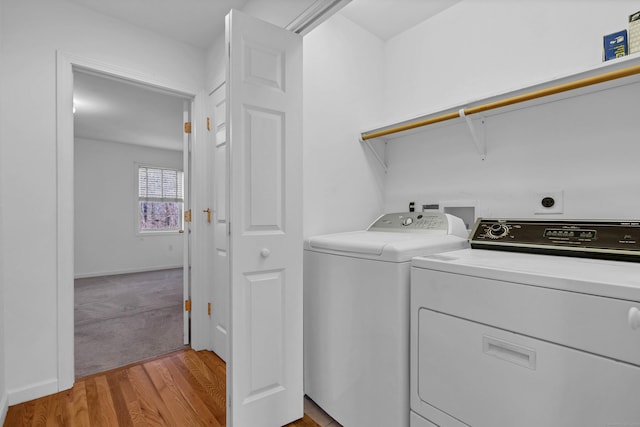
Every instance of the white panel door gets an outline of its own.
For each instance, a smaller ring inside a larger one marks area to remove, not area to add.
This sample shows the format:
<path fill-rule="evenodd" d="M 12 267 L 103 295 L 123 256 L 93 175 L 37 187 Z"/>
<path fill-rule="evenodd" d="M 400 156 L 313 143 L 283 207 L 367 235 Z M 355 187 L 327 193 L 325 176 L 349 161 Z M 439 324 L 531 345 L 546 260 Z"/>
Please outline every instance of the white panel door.
<path fill-rule="evenodd" d="M 227 170 L 226 163 L 227 159 L 226 114 L 226 85 L 222 83 L 210 96 L 210 110 L 212 114 L 211 131 L 214 135 L 215 143 L 213 144 L 212 157 L 209 163 L 213 167 L 209 169 L 213 172 L 211 191 L 211 197 L 213 201 L 213 240 L 212 244 L 213 266 L 213 280 L 211 294 L 211 334 L 212 350 L 221 358 L 227 362 L 227 339 L 229 304 L 229 283 L 228 238 L 226 203 L 227 191 Z"/>
<path fill-rule="evenodd" d="M 230 351 L 227 368 L 228 401 L 227 422 L 232 427 L 271 427 L 284 425 L 303 416 L 302 261 L 302 124 L 302 40 L 300 36 L 233 10 L 227 17 L 227 45 L 229 61 L 227 68 L 227 127 L 229 178 L 228 208 L 230 225 L 229 249 L 231 302 Z"/>

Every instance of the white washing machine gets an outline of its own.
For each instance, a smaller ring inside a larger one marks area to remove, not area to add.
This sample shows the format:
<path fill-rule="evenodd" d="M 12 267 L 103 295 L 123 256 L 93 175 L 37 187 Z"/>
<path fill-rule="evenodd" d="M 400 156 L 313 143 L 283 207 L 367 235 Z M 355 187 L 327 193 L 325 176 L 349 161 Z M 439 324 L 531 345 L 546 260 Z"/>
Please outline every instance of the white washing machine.
<path fill-rule="evenodd" d="M 335 419 L 345 427 L 404 427 L 409 425 L 409 290 L 410 263 L 411 257 L 460 249 L 468 246 L 468 233 L 461 219 L 442 213 L 415 212 L 383 215 L 366 230 L 313 237 L 305 241 L 304 262 L 304 388 L 307 395 Z"/>
<path fill-rule="evenodd" d="M 588 427 L 640 426 L 640 262 L 640 221 L 486 220 L 480 219 L 472 231 L 470 241 L 472 248 L 414 259 L 411 274 L 411 427 L 539 427 L 543 426 Z"/>

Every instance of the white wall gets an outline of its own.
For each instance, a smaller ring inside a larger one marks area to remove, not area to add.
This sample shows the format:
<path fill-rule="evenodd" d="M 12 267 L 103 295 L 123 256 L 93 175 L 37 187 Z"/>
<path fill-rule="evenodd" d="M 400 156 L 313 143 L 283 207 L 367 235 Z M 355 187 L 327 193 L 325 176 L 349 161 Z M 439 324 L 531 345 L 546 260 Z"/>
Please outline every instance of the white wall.
<path fill-rule="evenodd" d="M 494 217 L 536 217 L 534 210 L 538 201 L 537 192 L 564 190 L 564 214 L 559 217 L 574 218 L 637 218 L 640 212 L 639 175 L 636 161 L 640 156 L 640 147 L 637 143 L 640 126 L 637 116 L 637 105 L 640 94 L 640 84 L 615 89 L 491 117 L 486 120 L 487 150 L 486 160 L 482 161 L 471 141 L 468 130 L 464 124 L 436 128 L 389 142 L 388 156 L 389 170 L 387 182 L 387 211 L 407 206 L 407 202 L 428 203 L 471 200 L 477 201 L 477 216 Z"/>
<path fill-rule="evenodd" d="M 637 165 L 640 147 L 636 144 L 640 126 L 637 116 L 640 85 L 628 86 L 490 117 L 486 121 L 487 159 L 481 162 L 464 124 L 431 127 L 420 133 L 388 142 L 389 171 L 385 190 L 387 211 L 405 209 L 408 202 L 435 203 L 446 201 L 478 201 L 477 216 L 500 217 L 533 217 L 538 192 L 564 190 L 564 218 L 637 218 L 640 211 L 639 177 Z M 452 8 L 389 41 L 386 47 L 386 95 L 387 117 L 406 118 L 487 95 L 579 71 L 601 63 L 602 35 L 625 28 L 627 16 L 638 8 L 637 3 L 626 1 L 592 1 L 579 8 L 575 2 L 485 2 L 463 1 Z"/>
<path fill-rule="evenodd" d="M 358 140 L 359 133 L 366 124 L 380 119 L 384 103 L 381 89 L 383 85 L 383 42 L 338 13 L 304 37 L 304 96 L 303 100 L 304 116 L 303 126 L 304 138 L 303 172 L 304 178 L 303 206 L 304 236 L 366 228 L 383 210 L 384 173 L 371 154 Z"/>
<path fill-rule="evenodd" d="M 5 318 L 18 327 L 7 328 L 5 332 L 6 381 L 11 404 L 57 390 L 58 372 L 57 314 L 56 201 L 56 50 L 60 50 L 152 77 L 156 81 L 176 82 L 185 87 L 202 88 L 204 81 L 204 51 L 93 12 L 63 0 L 3 0 L 3 94 L 0 101 L 0 128 L 2 132 L 3 148 L 0 164 L 1 192 L 5 206 L 12 206 L 11 210 L 3 210 L 0 253 L 3 258 L 5 295 Z"/>
<path fill-rule="evenodd" d="M 5 304 L 4 291 L 5 285 L 3 259 L 3 254 L 0 250 L 0 425 L 3 425 L 8 405 L 7 398 L 5 355 L 5 329 L 8 322 L 5 316 Z M 3 0 L 0 0 L 0 93 L 4 93 L 3 65 L 4 61 L 3 49 L 4 27 L 4 7 Z M 0 172 L 0 242 L 4 241 L 3 226 L 4 196 L 2 182 L 3 178 Z M 3 128 L 0 128 L 0 164 L 3 157 L 4 145 L 6 141 Z M 1 107 L 0 109 L 0 115 L 3 114 Z"/>
<path fill-rule="evenodd" d="M 75 139 L 75 235 L 75 277 L 87 277 L 177 267 L 181 267 L 183 260 L 183 235 L 177 233 L 157 235 L 139 235 L 137 228 L 137 164 L 177 169 L 182 170 L 182 152 L 112 142 L 82 139 Z"/>
<path fill-rule="evenodd" d="M 628 15 L 639 9 L 636 0 L 591 0 L 587 2 L 540 0 L 525 0 L 513 2 L 500 0 L 464 0 L 430 19 L 389 40 L 385 47 L 385 122 L 392 122 L 435 111 L 448 107 L 541 82 L 560 76 L 573 74 L 602 62 L 602 36 L 626 28 Z"/>
<path fill-rule="evenodd" d="M 7 409 L 7 393 L 5 373 L 5 329 L 7 322 L 5 316 L 5 305 L 4 292 L 5 282 L 4 278 L 3 257 L 2 251 L 0 251 L 0 425 L 3 425 Z M 3 16 L 3 8 L 4 10 L 3 0 L 0 0 L 0 93 L 4 93 L 3 74 L 3 66 L 4 61 L 3 48 L 3 29 L 4 25 Z M 2 224 L 4 207 L 4 198 L 2 182 L 2 174 L 0 174 L 0 242 L 4 241 L 3 228 Z M 3 147 L 5 142 L 4 133 L 0 127 L 0 160 L 3 156 Z M 2 111 L 0 108 L 0 115 Z"/>
<path fill-rule="evenodd" d="M 226 80 L 225 43 L 225 34 L 222 34 L 213 41 L 206 53 L 206 86 L 207 94 L 211 93 Z"/>

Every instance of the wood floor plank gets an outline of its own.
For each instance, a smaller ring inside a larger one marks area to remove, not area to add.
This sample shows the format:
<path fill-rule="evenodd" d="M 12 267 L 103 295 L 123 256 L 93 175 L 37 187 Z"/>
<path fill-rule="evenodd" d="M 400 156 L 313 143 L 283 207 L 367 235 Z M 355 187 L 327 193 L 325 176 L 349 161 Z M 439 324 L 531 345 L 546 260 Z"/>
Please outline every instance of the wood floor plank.
<path fill-rule="evenodd" d="M 161 361 L 154 361 L 143 364 L 143 366 L 160 395 L 167 408 L 172 414 L 175 419 L 181 420 L 183 425 L 196 426 L 200 425 L 196 416 L 193 412 L 191 407 L 183 401 L 182 396 L 175 383 L 171 375 Z"/>
<path fill-rule="evenodd" d="M 131 383 L 128 373 L 128 370 L 123 370 L 114 374 L 115 379 L 117 379 L 117 385 L 129 414 L 131 422 L 134 427 L 148 425 L 142 412 L 142 408 Z"/>
<path fill-rule="evenodd" d="M 31 422 L 27 418 L 27 408 L 26 403 L 23 404 L 9 407 L 7 413 L 4 424 L 5 427 L 16 426 L 31 426 Z"/>
<path fill-rule="evenodd" d="M 203 351 L 195 353 L 195 354 L 204 364 L 213 377 L 212 381 L 213 385 L 211 392 L 214 393 L 214 398 L 220 401 L 224 406 L 224 410 L 226 415 L 226 364 L 221 358 L 214 353 L 209 351 Z"/>
<path fill-rule="evenodd" d="M 226 389 L 226 365 L 224 361 L 218 356 L 214 353 L 209 351 L 201 351 L 197 353 L 198 357 L 208 366 L 213 375 L 217 378 L 221 379 L 224 384 Z"/>
<path fill-rule="evenodd" d="M 85 381 L 78 381 L 71 390 L 63 392 L 65 395 L 65 408 L 64 412 L 65 416 L 65 424 L 76 427 L 89 427 L 90 425 L 85 385 Z"/>
<path fill-rule="evenodd" d="M 34 407 L 32 425 L 34 427 L 39 427 L 47 425 L 47 418 L 49 405 L 51 397 L 47 396 L 42 398 L 36 399 L 34 402 Z"/>
<path fill-rule="evenodd" d="M 85 384 L 86 398 L 89 420 L 89 426 L 97 426 L 101 425 L 101 416 L 100 412 L 101 410 L 99 402 L 98 393 L 95 381 L 95 377 L 91 377 L 84 380 Z"/>
<path fill-rule="evenodd" d="M 210 368 L 205 363 L 201 354 L 202 352 L 181 352 L 176 355 L 189 370 L 198 378 L 204 378 L 210 383 L 217 384 L 218 382 L 219 375 L 214 374 Z"/>
<path fill-rule="evenodd" d="M 125 427 L 133 427 L 132 416 L 129 406 L 125 400 L 125 397 L 120 386 L 122 381 L 129 381 L 126 377 L 126 371 L 114 371 L 105 376 L 109 389 L 109 393 L 113 402 L 113 408 L 117 418 L 118 426 Z"/>
<path fill-rule="evenodd" d="M 135 393 L 137 395 L 144 418 L 149 425 L 165 425 L 169 426 L 178 424 L 174 417 L 164 404 L 158 391 L 153 384 L 143 367 L 140 365 L 128 369 L 128 375 Z"/>
<path fill-rule="evenodd" d="M 97 391 L 99 401 L 97 403 L 100 407 L 102 425 L 111 426 L 119 426 L 119 421 L 115 406 L 111 395 L 111 391 L 106 376 L 97 376 L 95 380 Z"/>
<path fill-rule="evenodd" d="M 175 356 L 167 360 L 167 365 L 170 364 L 167 368 L 171 370 L 172 376 L 178 389 L 181 393 L 185 400 L 192 408 L 194 412 L 199 418 L 201 423 L 208 426 L 221 427 L 221 423 L 217 419 L 215 415 L 217 409 L 212 400 L 200 383 L 192 375 L 187 368 L 177 356 Z"/>
<path fill-rule="evenodd" d="M 3 427 L 55 426 L 68 427 L 97 427 L 152 426 L 167 427 L 200 426 L 226 427 L 226 365 L 218 356 L 211 352 L 188 349 L 155 359 L 88 377 L 78 380 L 72 389 L 31 401 L 9 407 Z M 302 419 L 287 425 L 286 427 L 321 427 L 306 414 Z"/>
<path fill-rule="evenodd" d="M 64 426 L 63 401 L 63 396 L 60 394 L 55 394 L 50 396 L 49 397 L 49 402 L 48 411 L 45 418 L 44 422 L 46 423 L 42 424 L 48 427 Z"/>
<path fill-rule="evenodd" d="M 220 375 L 215 375 L 210 371 L 208 367 L 201 358 L 201 352 L 184 352 L 177 355 L 189 373 L 200 385 L 203 391 L 209 398 L 212 411 L 216 419 L 221 426 L 226 425 L 226 385 L 224 381 L 225 377 L 220 378 Z"/>
<path fill-rule="evenodd" d="M 320 425 L 318 424 L 307 415 L 305 414 L 303 418 L 287 425 L 283 427 L 320 427 Z"/>

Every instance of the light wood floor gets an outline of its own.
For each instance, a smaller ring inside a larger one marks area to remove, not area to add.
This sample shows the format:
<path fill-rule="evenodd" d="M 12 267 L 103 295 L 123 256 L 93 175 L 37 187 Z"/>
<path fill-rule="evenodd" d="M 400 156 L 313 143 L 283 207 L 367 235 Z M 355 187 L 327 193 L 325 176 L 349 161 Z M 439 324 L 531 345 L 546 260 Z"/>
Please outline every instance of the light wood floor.
<path fill-rule="evenodd" d="M 4 427 L 39 426 L 106 426 L 169 426 L 173 427 L 192 426 L 225 426 L 226 388 L 225 378 L 226 370 L 224 362 L 212 352 L 187 349 L 147 361 L 76 380 L 73 389 L 9 407 Z M 303 418 L 286 427 L 320 427 L 306 414 Z"/>

